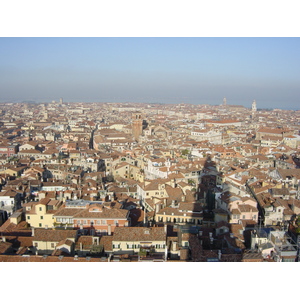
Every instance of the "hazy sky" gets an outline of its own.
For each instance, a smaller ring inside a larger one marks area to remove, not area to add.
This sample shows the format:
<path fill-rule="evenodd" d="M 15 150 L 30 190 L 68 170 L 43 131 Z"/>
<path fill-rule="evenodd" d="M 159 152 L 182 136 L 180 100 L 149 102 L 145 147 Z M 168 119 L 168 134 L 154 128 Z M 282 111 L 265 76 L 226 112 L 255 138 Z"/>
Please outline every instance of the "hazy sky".
<path fill-rule="evenodd" d="M 40 101 L 57 100 L 61 97 L 66 101 L 135 101 L 177 103 L 184 102 L 198 104 L 221 104 L 225 96 L 228 104 L 239 104 L 250 107 L 255 98 L 258 108 L 300 109 L 300 38 L 170 38 L 48 38 L 0 38 L 0 101 L 33 100 Z"/>

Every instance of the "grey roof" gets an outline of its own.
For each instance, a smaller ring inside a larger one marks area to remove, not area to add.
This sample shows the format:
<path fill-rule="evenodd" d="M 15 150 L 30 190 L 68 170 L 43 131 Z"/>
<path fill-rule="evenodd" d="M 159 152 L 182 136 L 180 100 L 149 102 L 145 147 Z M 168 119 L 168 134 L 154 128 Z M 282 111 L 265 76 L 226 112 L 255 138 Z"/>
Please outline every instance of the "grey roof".
<path fill-rule="evenodd" d="M 267 243 L 261 244 L 260 247 L 261 250 L 266 250 L 267 249 L 274 248 L 274 245 L 272 243 L 268 242 Z"/>

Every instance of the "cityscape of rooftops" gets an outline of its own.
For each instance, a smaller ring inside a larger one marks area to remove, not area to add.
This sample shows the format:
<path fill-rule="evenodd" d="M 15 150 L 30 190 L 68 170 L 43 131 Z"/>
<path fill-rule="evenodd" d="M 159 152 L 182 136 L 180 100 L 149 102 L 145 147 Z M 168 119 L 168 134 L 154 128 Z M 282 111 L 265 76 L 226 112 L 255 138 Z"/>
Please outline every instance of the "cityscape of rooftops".
<path fill-rule="evenodd" d="M 97 292 L 113 298 L 130 298 L 136 290 L 144 300 L 160 296 L 178 300 L 206 295 L 215 298 L 234 293 L 247 297 L 285 297 L 287 289 L 297 285 L 297 269 L 294 264 L 300 259 L 300 50 L 298 7 L 297 1 L 194 1 L 56 1 L 17 1 L 1 3 L 0 33 L 0 253 L 2 298 L 11 297 L 39 298 L 52 292 L 59 285 L 59 295 L 81 299 L 95 297 Z"/>
<path fill-rule="evenodd" d="M 298 262 L 300 255 L 300 135 L 299 38 L 53 38 L 26 38 L 2 37 L 0 44 L 0 262 L 7 262 L 265 262 Z"/>

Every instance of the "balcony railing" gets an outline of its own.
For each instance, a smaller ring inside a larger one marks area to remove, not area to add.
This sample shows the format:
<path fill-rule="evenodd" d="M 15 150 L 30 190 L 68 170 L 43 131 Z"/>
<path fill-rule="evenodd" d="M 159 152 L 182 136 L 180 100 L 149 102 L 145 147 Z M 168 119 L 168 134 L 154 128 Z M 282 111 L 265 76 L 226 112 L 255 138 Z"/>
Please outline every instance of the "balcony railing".
<path fill-rule="evenodd" d="M 74 225 L 72 221 L 72 223 L 66 222 L 55 222 L 53 223 L 54 227 L 63 227 L 67 226 L 68 227 L 73 227 Z"/>

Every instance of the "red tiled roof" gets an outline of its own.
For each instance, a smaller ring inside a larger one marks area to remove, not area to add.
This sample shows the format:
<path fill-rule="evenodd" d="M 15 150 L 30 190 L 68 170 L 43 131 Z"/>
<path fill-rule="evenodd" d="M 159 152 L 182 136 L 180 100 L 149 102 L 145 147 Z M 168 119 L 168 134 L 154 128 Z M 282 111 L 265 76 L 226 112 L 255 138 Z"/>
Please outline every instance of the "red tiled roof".
<path fill-rule="evenodd" d="M 51 255 L 47 256 L 43 256 L 33 255 L 29 256 L 25 255 L 21 256 L 17 255 L 1 255 L 0 258 L 0 262 L 105 262 L 109 261 L 107 259 L 91 257 L 87 258 L 83 257 L 60 256 L 55 255 L 51 256 Z"/>
<path fill-rule="evenodd" d="M 34 241 L 55 241 L 59 242 L 68 238 L 71 239 L 75 239 L 77 234 L 77 230 L 60 230 L 44 229 L 36 228 L 38 229 L 34 229 L 33 240 Z"/>
<path fill-rule="evenodd" d="M 142 227 L 116 227 L 114 231 L 113 240 L 116 241 L 165 241 L 166 239 L 166 235 L 164 227 L 154 227 L 150 228 Z"/>

